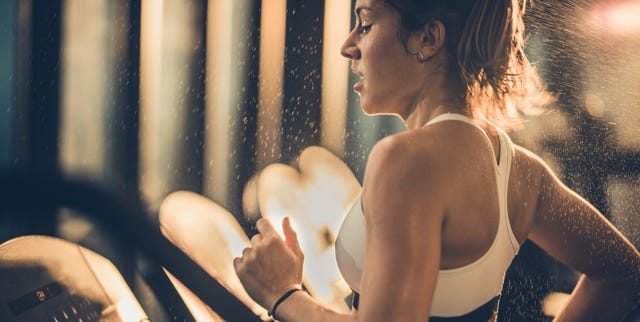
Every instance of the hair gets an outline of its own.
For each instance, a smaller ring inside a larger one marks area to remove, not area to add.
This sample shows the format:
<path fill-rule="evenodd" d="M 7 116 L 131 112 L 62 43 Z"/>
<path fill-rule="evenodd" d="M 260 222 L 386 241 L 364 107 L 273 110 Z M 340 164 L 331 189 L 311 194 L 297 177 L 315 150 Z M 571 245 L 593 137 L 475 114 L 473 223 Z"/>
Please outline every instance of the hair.
<path fill-rule="evenodd" d="M 545 90 L 545 85 L 525 54 L 524 22 L 523 18 L 528 0 L 379 0 L 400 13 L 401 26 L 404 30 L 398 35 L 405 44 L 409 34 L 419 31 L 427 24 L 435 20 L 441 21 L 446 28 L 445 45 L 447 50 L 455 59 L 452 67 L 458 73 L 466 91 L 465 98 L 473 116 L 483 115 L 491 121 L 505 128 L 512 128 L 521 125 L 523 115 L 540 114 L 545 106 L 551 103 L 554 99 L 550 93 Z"/>

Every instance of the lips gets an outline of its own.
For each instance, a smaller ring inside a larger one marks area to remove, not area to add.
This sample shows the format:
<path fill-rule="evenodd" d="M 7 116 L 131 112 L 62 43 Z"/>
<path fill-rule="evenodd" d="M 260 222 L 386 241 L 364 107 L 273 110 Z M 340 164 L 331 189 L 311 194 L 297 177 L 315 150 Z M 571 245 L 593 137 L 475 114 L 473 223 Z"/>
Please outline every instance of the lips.
<path fill-rule="evenodd" d="M 356 82 L 353 87 L 353 89 L 354 91 L 360 93 L 364 86 L 364 79 L 362 78 L 361 77 L 360 81 Z"/>
<path fill-rule="evenodd" d="M 354 84 L 353 88 L 355 92 L 360 92 L 362 89 L 364 85 L 364 76 L 358 71 L 353 68 L 351 68 L 352 73 L 358 76 L 359 76 L 359 81 Z"/>

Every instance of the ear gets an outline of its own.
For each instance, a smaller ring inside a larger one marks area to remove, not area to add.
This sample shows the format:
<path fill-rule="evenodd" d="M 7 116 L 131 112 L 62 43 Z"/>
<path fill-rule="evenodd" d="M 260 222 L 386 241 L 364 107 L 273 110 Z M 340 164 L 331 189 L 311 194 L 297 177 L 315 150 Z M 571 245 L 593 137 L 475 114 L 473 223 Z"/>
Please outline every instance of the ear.
<path fill-rule="evenodd" d="M 446 32 L 444 24 L 438 20 L 432 20 L 425 24 L 423 28 L 419 33 L 419 41 L 417 53 L 419 61 L 423 62 L 430 60 L 434 56 L 445 46 Z"/>

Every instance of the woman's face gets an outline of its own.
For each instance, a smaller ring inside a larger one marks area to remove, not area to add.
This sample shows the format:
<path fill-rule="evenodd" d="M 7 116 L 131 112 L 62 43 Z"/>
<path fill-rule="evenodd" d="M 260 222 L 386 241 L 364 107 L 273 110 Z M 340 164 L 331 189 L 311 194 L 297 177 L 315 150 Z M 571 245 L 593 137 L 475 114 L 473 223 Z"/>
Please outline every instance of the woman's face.
<path fill-rule="evenodd" d="M 360 80 L 355 84 L 354 89 L 360 96 L 363 111 L 369 114 L 388 113 L 406 116 L 416 103 L 416 96 L 424 81 L 416 55 L 408 52 L 417 50 L 411 47 L 409 39 L 407 48 L 399 36 L 401 29 L 399 15 L 396 11 L 377 0 L 358 0 L 355 5 L 356 25 L 345 41 L 341 49 L 341 54 L 350 59 L 352 72 L 360 76 Z"/>

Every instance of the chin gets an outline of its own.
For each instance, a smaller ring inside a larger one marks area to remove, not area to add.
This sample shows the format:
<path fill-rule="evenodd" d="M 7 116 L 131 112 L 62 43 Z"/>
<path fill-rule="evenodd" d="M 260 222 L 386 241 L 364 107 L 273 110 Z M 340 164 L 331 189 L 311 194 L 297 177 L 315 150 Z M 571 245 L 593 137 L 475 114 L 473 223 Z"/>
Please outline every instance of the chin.
<path fill-rule="evenodd" d="M 367 115 L 372 115 L 381 114 L 377 110 L 372 108 L 372 106 L 368 105 L 362 104 L 362 111 Z"/>
<path fill-rule="evenodd" d="M 387 108 L 381 104 L 372 103 L 367 101 L 368 100 L 361 100 L 361 104 L 362 110 L 366 115 L 382 115 L 395 114 Z"/>
<path fill-rule="evenodd" d="M 362 111 L 367 115 L 371 115 L 378 114 L 378 112 L 379 104 L 372 103 L 372 100 L 368 99 L 360 93 L 358 93 L 360 97 L 360 102 Z"/>

